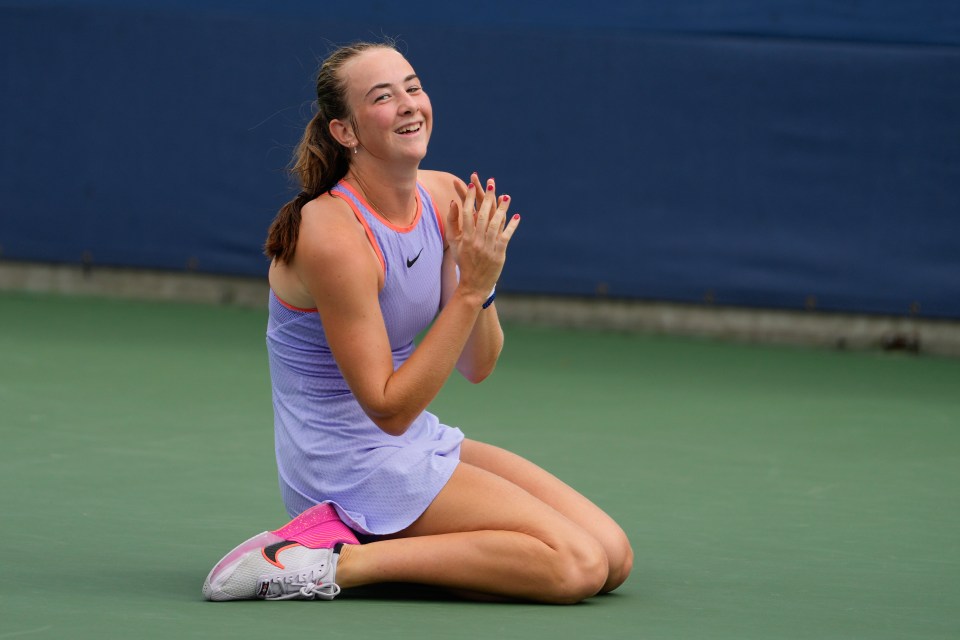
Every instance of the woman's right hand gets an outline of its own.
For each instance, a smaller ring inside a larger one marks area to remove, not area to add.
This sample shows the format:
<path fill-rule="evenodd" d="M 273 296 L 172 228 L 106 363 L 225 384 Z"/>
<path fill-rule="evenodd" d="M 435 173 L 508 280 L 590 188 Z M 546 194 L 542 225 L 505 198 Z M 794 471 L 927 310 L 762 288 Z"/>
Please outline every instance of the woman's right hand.
<path fill-rule="evenodd" d="M 468 293 L 474 293 L 485 298 L 497 282 L 505 261 L 507 246 L 520 221 L 520 215 L 515 215 L 504 225 L 511 200 L 507 194 L 497 199 L 494 179 L 489 179 L 485 190 L 480 194 L 481 183 L 474 173 L 467 187 L 461 203 L 451 202 L 448 216 L 449 242 L 460 271 L 459 287 Z"/>

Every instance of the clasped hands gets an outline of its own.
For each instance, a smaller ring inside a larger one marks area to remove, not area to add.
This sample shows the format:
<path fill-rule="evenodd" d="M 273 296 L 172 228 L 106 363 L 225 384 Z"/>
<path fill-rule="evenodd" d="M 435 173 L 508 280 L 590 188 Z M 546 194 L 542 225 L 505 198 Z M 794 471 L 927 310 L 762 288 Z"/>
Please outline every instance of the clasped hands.
<path fill-rule="evenodd" d="M 457 192 L 462 202 L 451 201 L 447 218 L 446 239 L 460 273 L 460 287 L 470 292 L 475 292 L 485 298 L 497 282 L 505 261 L 507 246 L 520 221 L 520 215 L 514 215 L 507 223 L 507 212 L 512 201 L 508 195 L 497 197 L 494 179 L 488 179 L 485 187 L 475 172 L 466 186 L 457 183 Z"/>

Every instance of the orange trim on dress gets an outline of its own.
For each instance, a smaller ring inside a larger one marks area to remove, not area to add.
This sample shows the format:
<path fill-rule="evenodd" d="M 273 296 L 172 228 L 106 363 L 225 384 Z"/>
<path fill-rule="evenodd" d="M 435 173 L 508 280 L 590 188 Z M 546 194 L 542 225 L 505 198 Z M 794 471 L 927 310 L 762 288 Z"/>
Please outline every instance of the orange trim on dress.
<path fill-rule="evenodd" d="M 300 312 L 308 313 L 317 312 L 318 310 L 316 307 L 312 308 L 302 308 L 289 304 L 282 299 L 275 291 L 271 289 L 274 296 L 281 305 L 290 310 Z"/>
<path fill-rule="evenodd" d="M 416 198 L 417 208 L 414 220 L 409 226 L 403 227 L 395 225 L 378 213 L 375 207 L 349 184 L 345 181 L 341 180 L 337 185 L 344 188 L 360 201 L 371 213 L 386 226 L 391 229 L 400 233 L 407 233 L 413 230 L 417 225 L 420 220 L 422 211 L 422 204 L 418 189 L 415 194 Z M 330 194 L 337 195 L 332 190 Z"/>
<path fill-rule="evenodd" d="M 330 194 L 341 199 L 347 203 L 364 229 L 368 239 L 378 258 L 384 275 L 386 275 L 386 268 L 385 259 L 377 241 L 367 222 L 357 207 L 356 203 L 344 195 L 331 190 Z M 346 186 L 346 183 L 341 182 L 340 184 Z"/>

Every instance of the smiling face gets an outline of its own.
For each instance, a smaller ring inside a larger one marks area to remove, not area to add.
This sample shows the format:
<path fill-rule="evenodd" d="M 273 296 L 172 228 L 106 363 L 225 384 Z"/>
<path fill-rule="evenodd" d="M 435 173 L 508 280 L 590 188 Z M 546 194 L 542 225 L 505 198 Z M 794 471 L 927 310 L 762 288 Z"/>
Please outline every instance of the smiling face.
<path fill-rule="evenodd" d="M 432 110 L 430 101 L 411 65 L 399 52 L 388 48 L 373 48 L 350 59 L 340 71 L 347 87 L 347 96 L 352 115 L 348 122 L 340 121 L 331 124 L 334 135 L 349 147 L 358 142 L 364 151 L 377 158 L 388 160 L 405 160 L 419 162 L 425 156 L 432 127 Z"/>

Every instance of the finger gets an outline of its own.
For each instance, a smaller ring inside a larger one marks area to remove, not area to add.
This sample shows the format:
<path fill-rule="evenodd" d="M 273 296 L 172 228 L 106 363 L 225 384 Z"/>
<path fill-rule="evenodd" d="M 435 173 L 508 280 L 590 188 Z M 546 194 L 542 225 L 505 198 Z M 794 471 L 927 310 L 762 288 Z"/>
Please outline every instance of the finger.
<path fill-rule="evenodd" d="M 477 214 L 476 227 L 478 233 L 486 233 L 496 202 L 495 187 L 493 181 L 489 179 L 479 210 Z"/>
<path fill-rule="evenodd" d="M 467 186 L 462 209 L 463 212 L 473 212 L 475 208 L 476 196 L 477 190 L 472 183 Z M 460 215 L 461 232 L 466 237 L 472 237 L 476 227 L 474 215 Z"/>
<path fill-rule="evenodd" d="M 484 187 L 482 182 L 477 172 L 473 172 L 471 175 L 471 184 L 473 184 L 477 190 L 478 193 L 483 193 Z"/>
<path fill-rule="evenodd" d="M 485 195 L 486 190 L 485 186 L 483 182 L 476 171 L 471 176 L 471 184 L 474 184 L 478 194 L 481 196 Z M 482 196 L 477 203 L 477 209 L 475 210 L 475 214 L 478 213 L 479 208 L 482 204 Z"/>
<path fill-rule="evenodd" d="M 521 217 L 518 213 L 511 217 L 511 218 L 503 232 L 499 235 L 504 246 L 509 242 L 520 223 Z"/>
<path fill-rule="evenodd" d="M 473 172 L 470 177 L 468 183 L 462 182 L 459 180 L 455 181 L 455 189 L 460 201 L 464 201 L 467 194 L 467 185 L 472 184 L 474 188 L 478 190 L 477 193 L 483 193 L 484 189 L 477 173 L 478 172 Z"/>
<path fill-rule="evenodd" d="M 455 200 L 451 200 L 447 217 L 447 227 L 449 231 L 448 236 L 450 238 L 458 238 L 462 232 L 461 209 Z"/>
<path fill-rule="evenodd" d="M 511 202 L 509 195 L 505 195 L 500 198 L 499 203 L 490 220 L 487 232 L 488 237 L 490 241 L 495 243 L 499 234 L 503 231 L 505 218 Z"/>

